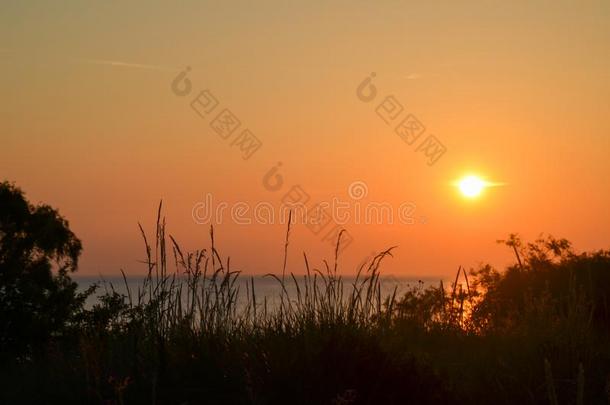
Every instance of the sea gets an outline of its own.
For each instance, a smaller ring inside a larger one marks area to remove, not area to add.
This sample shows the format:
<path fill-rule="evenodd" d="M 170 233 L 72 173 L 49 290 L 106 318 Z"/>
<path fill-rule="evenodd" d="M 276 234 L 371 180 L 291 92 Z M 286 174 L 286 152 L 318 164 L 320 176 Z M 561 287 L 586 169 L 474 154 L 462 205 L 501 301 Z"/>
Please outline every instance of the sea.
<path fill-rule="evenodd" d="M 248 302 L 248 297 L 251 293 L 253 283 L 257 304 L 266 301 L 269 309 L 273 309 L 279 304 L 282 291 L 282 286 L 278 280 L 272 277 L 256 275 L 252 276 L 239 275 L 234 285 L 238 290 L 237 305 L 242 306 Z M 139 290 L 143 290 L 144 276 L 139 277 L 105 276 L 80 276 L 73 277 L 78 284 L 79 291 L 84 291 L 93 284 L 98 284 L 97 294 L 90 296 L 85 305 L 90 308 L 99 302 L 99 296 L 107 292 L 114 291 L 127 296 L 129 291 L 135 299 Z M 438 285 L 442 278 L 435 277 L 410 277 L 386 275 L 380 277 L 380 288 L 382 298 L 393 295 L 396 290 L 396 297 L 400 297 L 410 289 L 415 288 L 424 288 L 431 285 Z M 298 290 L 291 276 L 286 276 L 285 281 L 286 288 L 285 292 L 291 300 L 297 300 Z M 352 276 L 342 276 L 344 295 L 351 293 L 356 278 Z M 295 276 L 303 294 L 304 288 L 304 276 Z M 178 279 L 178 282 L 184 283 L 187 279 Z M 318 277 L 318 288 L 322 285 Z M 450 281 L 443 280 L 444 284 Z"/>

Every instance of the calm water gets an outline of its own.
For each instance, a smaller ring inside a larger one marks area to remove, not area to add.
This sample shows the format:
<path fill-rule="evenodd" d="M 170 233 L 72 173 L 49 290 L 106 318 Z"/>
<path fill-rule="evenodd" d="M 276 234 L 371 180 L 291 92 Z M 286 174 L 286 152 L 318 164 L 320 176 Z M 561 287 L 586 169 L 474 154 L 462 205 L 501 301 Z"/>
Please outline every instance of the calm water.
<path fill-rule="evenodd" d="M 421 283 L 425 286 L 438 283 L 440 278 L 382 276 L 380 278 L 382 298 L 392 294 L 396 287 L 398 297 L 409 289 Z M 266 297 L 268 306 L 272 308 L 277 304 L 282 290 L 278 281 L 271 277 L 253 276 L 257 303 L 262 303 Z M 81 292 L 95 282 L 100 285 L 97 296 L 106 290 L 110 291 L 112 286 L 116 292 L 127 295 L 127 287 L 122 277 L 96 277 L 81 276 L 73 278 L 78 282 Z M 235 284 L 239 289 L 238 303 L 247 303 L 247 295 L 246 291 L 251 289 L 250 285 L 252 277 L 248 276 L 239 276 Z M 135 300 L 137 292 L 143 285 L 143 277 L 127 277 L 127 284 Z M 288 295 L 292 298 L 296 298 L 297 291 L 292 279 L 287 277 L 286 282 Z M 344 283 L 344 293 L 352 292 L 351 284 L 355 281 L 355 277 L 343 277 Z M 90 307 L 97 301 L 97 297 L 90 297 L 86 304 Z M 298 280 L 302 288 L 302 275 Z"/>

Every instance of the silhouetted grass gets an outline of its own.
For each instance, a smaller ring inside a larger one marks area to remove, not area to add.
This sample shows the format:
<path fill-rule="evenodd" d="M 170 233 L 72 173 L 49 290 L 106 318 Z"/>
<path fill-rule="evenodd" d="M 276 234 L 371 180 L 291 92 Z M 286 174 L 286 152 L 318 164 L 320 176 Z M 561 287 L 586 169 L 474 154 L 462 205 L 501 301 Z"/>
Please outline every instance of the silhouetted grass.
<path fill-rule="evenodd" d="M 341 276 L 337 261 L 341 238 L 339 234 L 334 260 L 317 269 L 303 254 L 303 276 L 287 272 L 285 259 L 281 274 L 271 276 L 281 287 L 279 302 L 272 306 L 256 294 L 253 278 L 245 290 L 240 290 L 239 275 L 216 249 L 213 228 L 210 232 L 210 249 L 184 253 L 176 240 L 167 234 L 160 206 L 153 240 L 140 227 L 145 244 L 147 274 L 137 291 L 131 291 L 125 277 L 126 295 L 118 294 L 110 284 L 93 309 L 83 310 L 68 336 L 53 343 L 42 358 L 22 359 L 2 368 L 3 389 L 0 399 L 8 403 L 150 403 L 169 404 L 246 403 L 257 404 L 464 403 L 608 403 L 607 380 L 610 373 L 608 288 L 610 284 L 610 252 L 575 255 L 566 241 L 550 238 L 525 246 L 514 236 L 505 243 L 515 250 L 517 263 L 501 273 L 488 266 L 467 273 L 460 267 L 451 286 L 417 286 L 401 296 L 381 294 L 380 267 L 394 249 L 381 252 L 360 268 L 354 281 L 346 282 Z M 288 254 L 290 227 L 285 238 L 284 255 Z"/>

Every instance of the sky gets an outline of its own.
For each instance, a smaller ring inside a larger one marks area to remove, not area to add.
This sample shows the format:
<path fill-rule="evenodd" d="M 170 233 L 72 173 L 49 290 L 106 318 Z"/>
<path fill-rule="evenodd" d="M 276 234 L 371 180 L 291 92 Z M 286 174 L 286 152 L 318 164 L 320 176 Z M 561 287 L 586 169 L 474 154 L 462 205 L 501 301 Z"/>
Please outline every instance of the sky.
<path fill-rule="evenodd" d="M 329 202 L 346 208 L 327 225 L 292 224 L 287 270 L 303 274 L 303 251 L 315 268 L 334 257 L 333 239 L 339 229 L 347 230 L 339 259 L 341 274 L 353 274 L 364 258 L 395 245 L 394 258 L 383 264 L 385 274 L 422 277 L 447 277 L 461 266 L 471 268 L 487 262 L 502 268 L 512 260 L 511 251 L 495 242 L 514 232 L 531 241 L 543 233 L 570 239 L 578 251 L 607 249 L 610 238 L 610 193 L 607 177 L 610 172 L 610 3 L 605 1 L 461 2 L 340 1 L 182 2 L 37 2 L 3 1 L 0 11 L 0 177 L 22 187 L 30 201 L 57 207 L 84 245 L 79 274 L 142 274 L 144 251 L 138 223 L 152 236 L 159 203 L 162 199 L 168 231 L 186 251 L 209 246 L 209 225 L 214 224 L 216 246 L 223 257 L 231 256 L 231 267 L 252 275 L 281 271 L 286 229 L 280 210 L 282 201 L 299 196 L 307 207 Z M 464 198 L 453 183 L 466 174 L 476 174 L 496 185 L 474 199 Z M 415 118 L 424 131 L 410 143 L 395 132 L 405 117 Z M 221 126 L 226 108 L 240 127 Z M 428 157 L 425 140 L 434 141 L 437 153 Z M 381 220 L 365 212 L 385 206 Z"/>

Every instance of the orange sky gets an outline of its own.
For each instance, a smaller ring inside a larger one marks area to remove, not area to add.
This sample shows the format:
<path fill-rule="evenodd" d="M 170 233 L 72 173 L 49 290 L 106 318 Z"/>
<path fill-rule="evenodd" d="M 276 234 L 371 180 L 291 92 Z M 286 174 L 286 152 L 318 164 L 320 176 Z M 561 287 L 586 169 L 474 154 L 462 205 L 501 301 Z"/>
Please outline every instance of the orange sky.
<path fill-rule="evenodd" d="M 264 2 L 185 2 L 182 6 L 157 3 L 71 3 L 3 4 L 0 19 L 0 176 L 23 188 L 32 202 L 45 202 L 60 209 L 84 244 L 81 274 L 115 274 L 122 268 L 133 274 L 145 270 L 138 262 L 144 253 L 136 222 L 152 232 L 158 201 L 163 198 L 169 231 L 187 250 L 208 245 L 208 225 L 195 223 L 191 212 L 208 194 L 232 207 L 239 201 L 251 207 L 262 201 L 277 207 L 292 185 L 300 185 L 314 201 L 370 202 L 385 202 L 395 210 L 406 201 L 414 204 L 413 223 L 344 224 L 354 241 L 341 256 L 342 270 L 348 274 L 368 254 L 397 244 L 396 257 L 386 265 L 386 273 L 429 276 L 453 274 L 458 265 L 470 267 L 486 261 L 501 266 L 510 261 L 510 252 L 494 242 L 516 231 L 530 240 L 542 232 L 571 239 L 579 250 L 607 248 L 610 237 L 610 192 L 607 179 L 610 168 L 610 2 L 530 2 L 523 4 L 488 2 L 418 4 L 405 2 Z M 281 269 L 285 224 L 238 224 L 227 215 L 215 228 L 220 254 L 230 255 L 233 265 L 247 273 L 277 272 Z M 251 132 L 262 142 L 262 147 L 248 160 L 209 126 L 215 114 L 228 107 Z M 376 113 L 377 105 L 390 94 L 404 106 L 403 116 L 413 113 L 427 130 L 415 145 L 406 145 Z M 313 264 L 332 257 L 333 247 L 299 223 L 293 229 L 288 270 L 303 273 L 302 251 L 307 251 Z M 506 185 L 488 189 L 480 199 L 464 200 L 450 183 L 470 171 Z M 188 104 L 203 89 L 209 89 L 220 103 L 207 119 L 199 117 Z M 429 133 L 435 135 L 448 151 L 431 167 L 417 146 Z M 181 97 L 172 92 L 171 82 L 186 66 L 190 66 L 191 94 Z M 274 193 L 263 186 L 263 176 L 280 161 L 284 188 Z M 373 71 L 377 97 L 367 104 L 356 97 L 356 88 Z M 351 198 L 347 188 L 355 182 L 363 182 L 368 192 L 362 200 Z"/>

